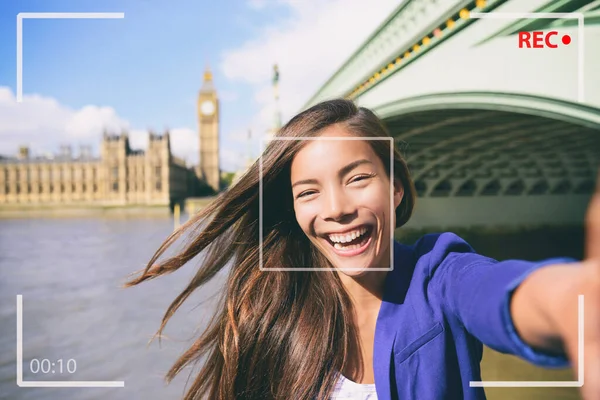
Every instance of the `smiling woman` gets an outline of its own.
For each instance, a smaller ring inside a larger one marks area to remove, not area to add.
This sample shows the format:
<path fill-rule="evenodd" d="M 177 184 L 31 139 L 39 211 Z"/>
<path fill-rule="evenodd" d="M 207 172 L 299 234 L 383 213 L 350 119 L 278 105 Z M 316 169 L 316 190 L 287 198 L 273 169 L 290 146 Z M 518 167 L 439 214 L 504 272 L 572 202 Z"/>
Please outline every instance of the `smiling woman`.
<path fill-rule="evenodd" d="M 357 137 L 346 128 L 336 124 L 324 129 L 316 141 L 309 141 L 305 146 L 294 158 L 291 165 L 291 178 L 296 218 L 302 230 L 315 246 L 338 268 L 359 268 L 364 273 L 370 266 L 390 269 L 389 249 L 394 217 L 391 212 L 401 203 L 403 189 L 399 183 L 390 188 L 390 170 L 386 171 L 382 159 L 369 144 L 370 140 L 350 140 Z M 393 207 L 390 207 L 390 189 L 393 189 Z M 317 164 L 313 160 L 323 160 Z"/>
<path fill-rule="evenodd" d="M 482 387 L 471 387 L 469 382 L 481 380 L 479 364 L 484 344 L 501 352 L 513 354 L 539 366 L 568 366 L 567 352 L 576 358 L 571 341 L 576 324 L 558 323 L 575 314 L 573 288 L 600 298 L 600 279 L 592 278 L 591 267 L 573 268 L 573 260 L 552 259 L 534 263 L 519 260 L 497 261 L 477 254 L 463 239 L 451 233 L 425 235 L 412 247 L 393 241 L 393 231 L 409 221 L 415 202 L 415 191 L 406 162 L 394 148 L 382 123 L 373 112 L 345 100 L 332 100 L 317 105 L 292 118 L 281 130 L 262 155 L 262 186 L 258 161 L 235 184 L 165 241 L 140 275 L 126 284 L 131 286 L 177 270 L 201 252 L 206 252 L 195 277 L 167 310 L 158 333 L 187 298 L 225 267 L 230 265 L 222 304 L 208 328 L 173 366 L 166 377 L 169 382 L 187 365 L 205 360 L 184 399 L 393 399 L 486 398 Z M 190 232 L 192 241 L 179 253 L 161 261 L 163 254 L 182 234 Z M 263 241 L 259 239 L 261 214 Z"/>
<path fill-rule="evenodd" d="M 359 269 L 363 274 L 369 267 L 390 268 L 390 239 L 393 231 L 395 219 L 393 212 L 399 205 L 403 196 L 403 189 L 399 182 L 391 188 L 389 167 L 385 167 L 382 159 L 386 158 L 386 154 L 377 154 L 370 144 L 372 138 L 360 132 L 352 133 L 346 127 L 336 124 L 322 130 L 317 140 L 308 141 L 291 162 L 291 179 L 296 219 L 303 232 L 320 252 L 325 255 L 332 264 L 339 268 Z M 354 140 L 357 134 L 362 136 L 368 140 Z M 390 207 L 390 194 L 392 190 L 393 207 Z M 313 160 L 323 160 L 316 164 Z"/>

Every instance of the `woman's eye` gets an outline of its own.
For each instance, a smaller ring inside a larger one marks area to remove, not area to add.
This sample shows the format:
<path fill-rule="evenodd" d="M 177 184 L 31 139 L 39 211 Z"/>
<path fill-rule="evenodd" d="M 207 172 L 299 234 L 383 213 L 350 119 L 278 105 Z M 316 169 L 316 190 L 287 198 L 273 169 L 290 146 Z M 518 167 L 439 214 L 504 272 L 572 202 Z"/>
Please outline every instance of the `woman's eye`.
<path fill-rule="evenodd" d="M 374 176 L 373 174 L 363 174 L 353 177 L 350 181 L 350 183 L 352 183 L 364 180 L 370 178 Z"/>
<path fill-rule="evenodd" d="M 313 194 L 317 192 L 310 190 L 312 191 L 305 191 L 297 195 L 297 198 L 305 197 Z"/>

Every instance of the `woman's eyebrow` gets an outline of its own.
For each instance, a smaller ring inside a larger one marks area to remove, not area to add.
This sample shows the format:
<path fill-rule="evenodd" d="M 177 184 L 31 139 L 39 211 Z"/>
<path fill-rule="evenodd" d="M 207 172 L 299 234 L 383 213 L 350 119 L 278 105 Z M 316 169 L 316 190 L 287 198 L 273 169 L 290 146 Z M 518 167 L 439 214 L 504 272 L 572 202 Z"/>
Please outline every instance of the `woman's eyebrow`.
<path fill-rule="evenodd" d="M 292 183 L 292 188 L 293 188 L 298 185 L 307 184 L 316 184 L 319 182 L 315 179 L 306 179 L 304 180 L 296 181 L 293 185 Z"/>
<path fill-rule="evenodd" d="M 354 169 L 359 166 L 363 164 L 372 164 L 372 162 L 366 159 L 360 159 L 350 163 L 342 168 L 340 170 L 338 174 L 341 177 L 347 174 Z"/>
<path fill-rule="evenodd" d="M 347 174 L 354 169 L 359 166 L 363 164 L 372 164 L 372 162 L 366 159 L 361 159 L 352 162 L 347 165 L 343 167 L 339 170 L 338 175 L 341 177 Z M 299 180 L 292 184 L 292 188 L 298 185 L 307 184 L 316 184 L 319 182 L 315 179 L 305 179 L 303 180 Z"/>

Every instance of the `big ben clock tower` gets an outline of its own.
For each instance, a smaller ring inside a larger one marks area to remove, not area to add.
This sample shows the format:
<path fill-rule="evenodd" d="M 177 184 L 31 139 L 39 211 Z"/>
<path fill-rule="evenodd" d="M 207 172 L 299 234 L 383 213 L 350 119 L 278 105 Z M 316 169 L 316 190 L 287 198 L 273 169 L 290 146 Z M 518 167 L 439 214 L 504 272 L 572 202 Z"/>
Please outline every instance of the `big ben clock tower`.
<path fill-rule="evenodd" d="M 212 78 L 212 72 L 207 68 L 204 74 L 204 81 L 199 93 L 198 100 L 199 135 L 200 145 L 199 171 L 198 172 L 199 178 L 203 180 L 216 191 L 220 190 L 219 146 L 219 104 Z"/>

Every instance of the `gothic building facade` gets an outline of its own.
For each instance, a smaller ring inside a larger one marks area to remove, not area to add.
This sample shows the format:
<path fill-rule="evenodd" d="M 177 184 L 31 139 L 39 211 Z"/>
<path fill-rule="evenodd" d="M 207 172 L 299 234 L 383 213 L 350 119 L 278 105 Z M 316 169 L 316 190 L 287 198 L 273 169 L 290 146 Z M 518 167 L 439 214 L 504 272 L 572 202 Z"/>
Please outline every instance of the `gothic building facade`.
<path fill-rule="evenodd" d="M 76 156 L 68 146 L 62 146 L 59 154 L 49 157 L 32 157 L 28 147 L 20 147 L 17 157 L 0 156 L 0 204 L 40 205 L 47 204 L 147 205 L 168 206 L 182 202 L 186 198 L 220 190 L 219 147 L 219 105 L 211 74 L 207 69 L 204 76 L 204 82 L 199 94 L 198 109 L 200 152 L 200 162 L 198 168 L 187 167 L 185 162 L 171 153 L 171 138 L 169 132 L 162 134 L 149 133 L 148 146 L 144 151 L 130 148 L 128 133 L 112 134 L 104 133 L 100 147 L 100 157 L 93 157 L 89 148 L 83 148 Z"/>
<path fill-rule="evenodd" d="M 168 132 L 161 135 L 150 133 L 147 150 L 143 151 L 131 149 L 127 132 L 115 135 L 104 133 L 100 148 L 100 157 L 92 157 L 88 151 L 83 150 L 77 155 L 73 155 L 69 147 L 63 146 L 60 153 L 52 157 L 29 157 L 29 148 L 21 147 L 18 157 L 0 157 L 0 204 L 59 204 L 88 203 L 106 205 L 169 205 L 186 195 L 191 185 L 193 175 L 184 162 L 170 153 L 170 136 Z"/>

